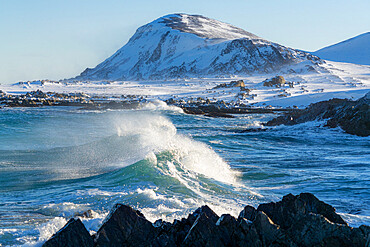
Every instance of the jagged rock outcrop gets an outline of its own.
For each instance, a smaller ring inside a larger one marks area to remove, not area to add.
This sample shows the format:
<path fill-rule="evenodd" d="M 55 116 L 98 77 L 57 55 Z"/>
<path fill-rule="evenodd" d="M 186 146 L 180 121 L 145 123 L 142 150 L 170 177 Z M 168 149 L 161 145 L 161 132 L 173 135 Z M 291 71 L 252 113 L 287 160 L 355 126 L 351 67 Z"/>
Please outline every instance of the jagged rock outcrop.
<path fill-rule="evenodd" d="M 28 92 L 26 93 L 26 97 L 44 98 L 47 98 L 48 96 L 47 94 L 42 91 L 38 89 L 39 90 Z"/>
<path fill-rule="evenodd" d="M 370 91 L 365 96 L 356 101 L 352 101 L 347 99 L 333 99 L 312 104 L 304 110 L 298 110 L 292 111 L 271 120 L 264 125 L 269 126 L 274 126 L 283 124 L 286 125 L 292 125 L 302 123 L 309 121 L 320 120 L 327 119 L 326 126 L 334 128 L 339 126 L 347 133 L 362 136 L 370 136 Z"/>
<path fill-rule="evenodd" d="M 43 245 L 43 247 L 93 247 L 94 245 L 93 239 L 88 232 L 83 224 L 80 219 L 75 219 L 73 218 L 68 221 L 66 225 L 56 233 L 47 241 Z"/>
<path fill-rule="evenodd" d="M 186 218 L 171 223 L 160 220 L 152 223 L 145 219 L 144 215 L 128 206 L 120 204 L 116 205 L 94 237 L 94 246 L 218 246 L 250 246 L 254 247 L 275 246 L 289 246 L 293 247 L 304 246 L 326 246 L 330 247 L 345 246 L 368 246 L 370 242 L 370 227 L 364 225 L 357 228 L 350 227 L 335 211 L 333 207 L 319 200 L 313 195 L 308 192 L 295 196 L 291 194 L 284 196 L 282 201 L 261 204 L 257 209 L 248 205 L 242 210 L 237 219 L 228 214 L 224 214 L 220 217 L 207 206 L 202 206 Z M 46 246 L 92 246 L 92 239 L 88 234 L 81 221 L 72 219 L 67 225 L 43 245 Z"/>
<path fill-rule="evenodd" d="M 301 193 L 300 195 L 296 196 L 289 194 L 283 197 L 282 201 L 276 202 L 277 203 L 272 202 L 267 204 L 260 204 L 256 211 L 262 211 L 266 213 L 273 221 L 282 227 L 286 228 L 292 225 L 297 219 L 297 217 L 311 213 L 323 215 L 326 218 L 331 222 L 339 224 L 347 224 L 335 211 L 333 207 L 317 199 L 313 194 L 307 193 Z"/>
<path fill-rule="evenodd" d="M 284 77 L 282 76 L 277 76 L 275 77 L 274 77 L 270 79 L 268 79 L 263 82 L 263 86 L 270 87 L 280 87 L 284 85 L 285 83 L 286 82 Z"/>
<path fill-rule="evenodd" d="M 278 235 L 284 235 L 283 240 L 289 239 L 291 243 L 306 246 L 361 246 L 365 242 L 366 237 L 360 229 L 349 228 L 347 223 L 336 213 L 333 207 L 319 200 L 313 195 L 309 193 L 303 193 L 297 196 L 291 194 L 284 196 L 282 201 L 276 203 L 272 202 L 267 204 L 261 204 L 257 209 L 258 212 L 264 212 L 273 222 L 279 226 L 282 231 Z"/>
<path fill-rule="evenodd" d="M 109 58 L 92 69 L 88 68 L 74 79 L 81 80 L 150 80 L 183 78 L 218 77 L 227 77 L 231 75 L 246 75 L 250 73 L 264 73 L 278 70 L 287 65 L 304 62 L 308 66 L 315 66 L 323 61 L 311 54 L 283 46 L 263 39 L 244 30 L 222 22 L 198 15 L 178 14 L 172 14 L 160 18 L 139 28 L 126 45 L 121 48 Z"/>
<path fill-rule="evenodd" d="M 236 87 L 245 88 L 245 84 L 243 80 L 238 80 L 236 81 L 232 81 L 229 83 L 223 83 L 218 85 L 213 88 L 214 89 L 223 88 L 227 88 Z"/>
<path fill-rule="evenodd" d="M 120 204 L 116 204 L 111 213 L 100 229 L 98 231 L 96 235 L 95 242 L 97 247 L 120 246 L 149 246 L 156 236 L 156 230 L 154 226 L 147 220 L 146 220 L 144 215 L 128 206 Z"/>

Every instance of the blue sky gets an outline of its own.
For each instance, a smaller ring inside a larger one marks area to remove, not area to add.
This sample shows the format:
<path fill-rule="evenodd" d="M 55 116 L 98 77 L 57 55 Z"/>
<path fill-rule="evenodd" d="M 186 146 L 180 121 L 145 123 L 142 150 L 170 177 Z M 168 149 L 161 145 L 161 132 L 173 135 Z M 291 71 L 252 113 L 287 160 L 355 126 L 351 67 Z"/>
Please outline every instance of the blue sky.
<path fill-rule="evenodd" d="M 291 47 L 312 51 L 363 33 L 370 31 L 370 0 L 364 0 L 326 0 L 313 0 L 309 1 L 297 0 L 266 0 L 262 1 L 232 0 L 224 1 L 214 0 L 210 1 L 194 0 L 179 1 L 163 0 L 138 0 L 134 1 L 120 0 L 0 0 L 0 84 L 17 82 L 21 80 L 50 79 L 56 80 L 76 76 L 87 67 L 94 67 L 125 44 L 139 26 L 143 25 L 161 16 L 172 13 L 180 13 L 199 14 L 235 25 L 266 39 Z"/>

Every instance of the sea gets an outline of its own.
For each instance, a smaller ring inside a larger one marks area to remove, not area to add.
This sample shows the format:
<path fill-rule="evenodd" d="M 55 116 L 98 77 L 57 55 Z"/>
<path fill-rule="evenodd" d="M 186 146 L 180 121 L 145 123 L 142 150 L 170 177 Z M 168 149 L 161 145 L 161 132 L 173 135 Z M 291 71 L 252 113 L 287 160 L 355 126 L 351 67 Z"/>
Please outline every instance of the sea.
<path fill-rule="evenodd" d="M 253 114 L 237 115 L 233 118 L 214 118 L 198 115 L 184 114 L 181 109 L 161 102 L 151 102 L 140 109 L 130 110 L 84 110 L 74 107 L 0 108 L 0 246 L 40 246 L 72 217 L 81 216 L 83 223 L 92 234 L 97 230 L 115 203 L 127 204 L 139 210 L 152 222 L 160 218 L 171 222 L 186 216 L 197 208 L 206 204 L 218 214 L 228 213 L 236 217 L 245 205 L 257 206 L 261 203 L 281 200 L 284 195 L 309 192 L 335 207 L 338 213 L 353 227 L 370 223 L 370 138 L 346 134 L 340 128 L 330 129 L 324 126 L 324 122 L 317 121 L 291 126 L 272 127 L 264 131 L 247 131 L 254 128 L 266 128 L 261 124 L 273 118 L 276 114 Z"/>

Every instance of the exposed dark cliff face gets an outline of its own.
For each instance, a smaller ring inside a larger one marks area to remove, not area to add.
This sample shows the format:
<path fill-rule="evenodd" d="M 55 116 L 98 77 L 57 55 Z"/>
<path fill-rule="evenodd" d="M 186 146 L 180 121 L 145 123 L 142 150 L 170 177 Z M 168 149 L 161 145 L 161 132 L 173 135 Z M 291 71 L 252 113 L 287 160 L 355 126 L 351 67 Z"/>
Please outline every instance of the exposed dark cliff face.
<path fill-rule="evenodd" d="M 370 92 L 357 101 L 353 101 L 345 99 L 333 99 L 312 104 L 304 110 L 300 110 L 289 112 L 270 121 L 265 124 L 266 126 L 287 125 L 291 125 L 317 120 L 327 119 L 326 126 L 334 128 L 339 126 L 347 133 L 362 136 L 370 136 Z"/>
<path fill-rule="evenodd" d="M 317 199 L 314 195 L 306 193 L 295 196 L 291 194 L 285 196 L 281 202 L 261 204 L 257 209 L 251 206 L 246 206 L 241 212 L 237 219 L 228 214 L 224 214 L 220 217 L 207 206 L 202 206 L 186 218 L 171 223 L 159 220 L 152 224 L 140 212 L 122 204 L 117 204 L 94 237 L 94 243 L 88 235 L 85 228 L 81 222 L 73 219 L 62 229 L 43 245 L 46 246 L 136 246 L 223 246 L 290 246 L 294 247 L 299 246 L 367 246 L 370 242 L 370 227 L 364 225 L 357 228 L 349 227 L 345 221 L 335 211 L 333 207 Z"/>

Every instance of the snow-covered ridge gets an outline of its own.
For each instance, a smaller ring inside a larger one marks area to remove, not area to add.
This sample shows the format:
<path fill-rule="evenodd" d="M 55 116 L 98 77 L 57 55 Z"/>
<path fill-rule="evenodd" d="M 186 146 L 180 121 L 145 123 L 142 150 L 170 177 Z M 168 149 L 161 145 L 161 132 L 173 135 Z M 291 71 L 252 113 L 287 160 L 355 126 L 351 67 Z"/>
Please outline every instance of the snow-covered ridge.
<path fill-rule="evenodd" d="M 355 64 L 370 65 L 370 32 L 368 32 L 357 36 L 338 43 L 321 49 L 313 53 L 323 59 L 340 62 L 355 63 Z"/>
<path fill-rule="evenodd" d="M 66 94 L 86 93 L 97 98 L 104 98 L 114 101 L 118 98 L 129 99 L 164 100 L 172 99 L 190 101 L 198 98 L 209 99 L 213 101 L 224 101 L 233 104 L 241 103 L 252 106 L 292 107 L 293 106 L 304 107 L 312 103 L 333 98 L 342 98 L 357 99 L 364 96 L 370 89 L 370 66 L 326 61 L 328 62 L 317 66 L 317 72 L 313 73 L 308 72 L 304 73 L 281 73 L 257 74 L 228 78 L 213 78 L 140 81 L 111 81 L 107 80 L 95 81 L 35 81 L 21 82 L 11 85 L 0 85 L 0 99 L 2 92 L 17 95 L 38 90 L 45 92 L 56 92 Z M 265 86 L 264 81 L 277 75 L 285 77 L 286 83 L 278 87 Z M 223 84 L 230 84 L 230 80 L 244 80 L 245 91 L 239 87 L 219 87 Z M 289 67 L 298 72 L 302 64 Z"/>
<path fill-rule="evenodd" d="M 154 22 L 162 23 L 171 28 L 182 32 L 191 33 L 203 38 L 212 39 L 219 39 L 230 40 L 242 38 L 259 39 L 259 37 L 242 29 L 229 24 L 225 23 L 209 18 L 199 15 L 176 14 L 172 14 L 159 18 Z"/>
<path fill-rule="evenodd" d="M 307 67 L 316 65 L 322 61 L 311 54 L 283 46 L 263 39 L 244 30 L 222 22 L 198 15 L 174 14 L 162 17 L 139 28 L 126 45 L 119 49 L 116 53 L 93 69 L 87 69 L 74 79 L 81 80 L 155 80 L 179 78 L 226 77 L 238 75 L 246 75 L 252 73 L 265 73 L 279 70 L 284 68 L 288 65 L 306 62 Z"/>

